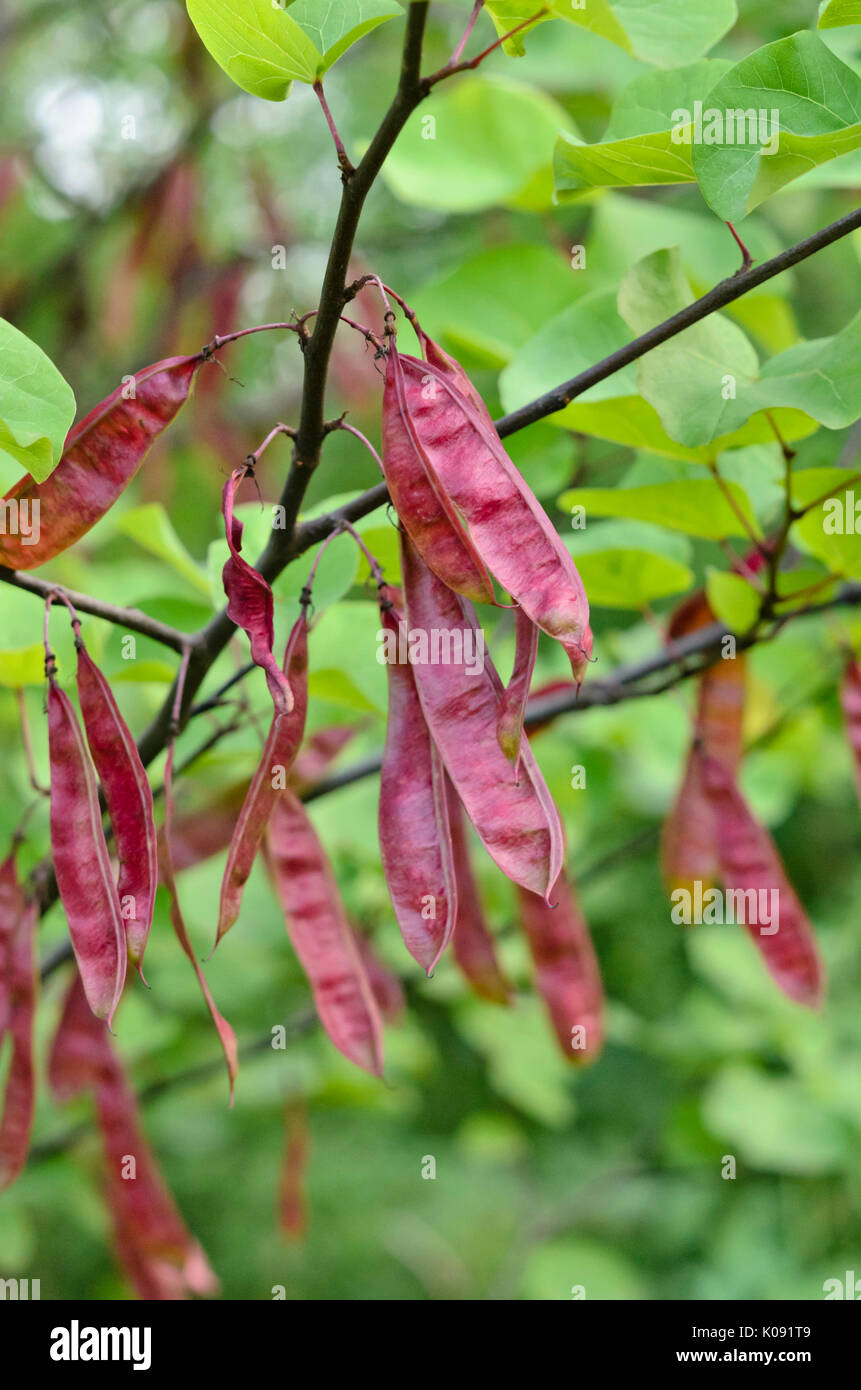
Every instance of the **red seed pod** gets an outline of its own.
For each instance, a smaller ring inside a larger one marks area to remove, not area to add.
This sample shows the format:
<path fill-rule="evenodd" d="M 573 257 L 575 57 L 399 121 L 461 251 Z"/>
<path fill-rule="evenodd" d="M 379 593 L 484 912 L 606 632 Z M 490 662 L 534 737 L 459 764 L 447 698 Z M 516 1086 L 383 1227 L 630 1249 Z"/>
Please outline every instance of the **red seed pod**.
<path fill-rule="evenodd" d="M 457 900 L 443 766 L 424 719 L 409 659 L 386 660 L 389 694 L 386 741 L 381 774 L 378 824 L 381 859 L 387 885 L 403 940 L 413 958 L 430 974 L 450 940 L 456 920 Z M 406 658 L 400 595 L 396 590 L 382 589 L 381 617 L 382 631 L 392 637 L 392 656 Z"/>
<path fill-rule="evenodd" d="M 267 837 L 267 861 L 285 917 L 287 931 L 310 984 L 321 1023 L 335 1046 L 355 1064 L 379 1076 L 383 1065 L 382 1023 L 376 1001 L 345 913 L 328 860 L 305 809 L 289 789 L 278 798 L 270 820 Z"/>
<path fill-rule="evenodd" d="M 289 684 L 273 655 L 274 629 L 274 598 L 268 582 L 241 554 L 243 524 L 233 515 L 236 486 L 248 474 L 245 466 L 234 470 L 224 485 L 222 507 L 230 556 L 223 567 L 222 581 L 228 600 L 227 614 L 230 619 L 245 631 L 249 638 L 252 660 L 263 669 L 277 713 L 287 713 L 292 707 L 293 699 Z"/>
<path fill-rule="evenodd" d="M 851 660 L 846 667 L 840 693 L 846 728 L 847 737 L 854 757 L 856 782 L 859 800 L 861 802 L 861 667 L 856 660 Z"/>
<path fill-rule="evenodd" d="M 545 1004 L 563 1055 L 576 1065 L 596 1060 L 603 1046 L 603 988 L 598 964 L 587 925 L 572 889 L 563 873 L 556 885 L 557 905 L 551 908 L 537 895 L 519 890 L 522 918 L 536 972 L 536 986 Z"/>
<path fill-rule="evenodd" d="M 447 777 L 447 791 L 457 891 L 457 916 L 452 945 L 454 959 L 476 996 L 491 1002 L 505 1005 L 510 1003 L 513 991 L 499 963 L 492 935 L 486 923 L 470 860 L 462 808 L 455 789 Z"/>
<path fill-rule="evenodd" d="M 15 502 L 20 510 L 27 506 L 34 521 L 38 502 L 38 531 L 0 535 L 0 565 L 24 571 L 44 564 L 79 540 L 111 507 L 135 475 L 154 441 L 173 419 L 188 397 L 202 354 L 165 359 L 136 373 L 93 409 L 69 432 L 60 462 L 45 482 L 36 483 L 28 473 L 5 495 L 4 503 Z"/>
<path fill-rule="evenodd" d="M 821 1005 L 824 989 L 824 974 L 811 924 L 786 874 L 779 853 L 768 831 L 756 822 L 727 768 L 716 758 L 704 758 L 704 782 L 715 817 L 720 866 L 725 891 L 744 895 L 744 914 L 746 926 L 762 955 L 766 967 L 782 991 L 797 1002 L 815 1008 Z"/>
<path fill-rule="evenodd" d="M 107 681 L 90 656 L 82 642 L 78 639 L 77 688 L 89 748 L 101 785 L 114 833 L 114 840 L 119 860 L 118 893 L 130 960 L 140 968 L 152 921 L 158 876 L 157 841 L 151 789 L 133 737 L 121 714 Z"/>
<path fill-rule="evenodd" d="M 216 945 L 238 917 L 244 886 L 250 873 L 276 800 L 287 783 L 288 774 L 303 736 L 307 707 L 308 628 L 306 612 L 303 608 L 291 632 L 284 657 L 284 669 L 293 693 L 293 706 L 289 713 L 275 713 L 261 758 L 235 825 L 222 881 Z"/>
<path fill-rule="evenodd" d="M 516 644 L 513 669 L 511 679 L 503 694 L 497 726 L 497 736 L 501 747 L 506 756 L 518 770 L 523 733 L 525 710 L 537 655 L 539 630 L 521 608 L 516 608 L 515 613 Z"/>
<path fill-rule="evenodd" d="M 503 686 L 483 646 L 483 635 L 465 601 L 445 586 L 425 564 L 407 536 L 401 535 L 401 560 L 409 628 L 427 643 L 436 642 L 438 660 L 413 661 L 415 682 L 427 726 L 466 811 L 488 853 L 510 880 L 549 899 L 562 866 L 563 834 L 556 808 L 526 740 L 522 742 L 521 769 L 517 776 L 499 744 L 496 733 Z"/>
<path fill-rule="evenodd" d="M 690 892 L 697 881 L 707 888 L 719 880 L 719 862 L 715 813 L 705 785 L 703 748 L 696 742 L 690 750 L 681 786 L 674 806 L 661 829 L 660 858 L 662 873 L 668 894 L 682 888 Z"/>
<path fill-rule="evenodd" d="M 437 497 L 445 497 L 464 521 L 470 540 L 485 566 L 539 628 L 560 641 L 568 654 L 576 681 L 582 681 L 592 648 L 588 601 L 574 562 L 540 504 L 508 456 L 480 398 L 457 363 L 439 350 L 426 362 L 399 353 L 392 340 L 386 376 L 399 383 L 399 410 L 391 415 L 392 431 L 412 442 Z M 426 562 L 453 588 L 452 576 L 438 569 L 435 550 L 417 530 L 413 540 Z M 458 587 L 458 591 L 472 597 L 468 589 Z"/>
<path fill-rule="evenodd" d="M 10 1034 L 12 1051 L 6 1081 L 0 1125 L 0 1192 L 9 1186 L 20 1173 L 26 1161 L 35 1105 L 35 1078 L 33 1048 L 33 1027 L 38 988 L 34 946 L 38 907 L 35 901 L 27 902 L 17 882 L 13 852 L 0 867 L 0 950 L 5 941 L 6 948 L 0 957 L 0 995 L 4 1003 L 5 1024 L 0 1027 L 0 1046 L 5 1030 Z"/>
<path fill-rule="evenodd" d="M 87 998 L 93 1013 L 110 1024 L 125 983 L 127 955 L 126 937 L 103 828 L 95 777 L 81 729 L 70 701 L 51 674 L 47 700 L 50 765 L 50 824 L 52 855 L 59 893 L 66 914 L 71 938 Z"/>
<path fill-rule="evenodd" d="M 197 1241 L 189 1234 L 168 1190 L 140 1126 L 136 1101 L 104 1028 L 98 1025 L 86 1006 L 80 978 L 76 975 L 68 992 L 51 1051 L 48 1076 L 58 1098 L 65 1100 L 85 1089 L 94 1091 L 107 1171 L 106 1196 L 113 1220 L 118 1255 L 141 1299 L 186 1299 L 189 1295 L 215 1292 L 218 1284 Z"/>

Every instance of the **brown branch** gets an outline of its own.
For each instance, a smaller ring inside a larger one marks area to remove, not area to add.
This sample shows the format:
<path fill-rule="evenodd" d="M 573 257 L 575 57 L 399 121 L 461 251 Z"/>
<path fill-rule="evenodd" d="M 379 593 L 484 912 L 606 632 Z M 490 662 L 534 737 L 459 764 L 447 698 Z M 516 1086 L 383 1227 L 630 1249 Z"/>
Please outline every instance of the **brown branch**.
<path fill-rule="evenodd" d="M 122 608 L 23 572 L 0 567 L 0 581 L 43 598 L 60 589 L 78 610 L 109 622 L 119 627 L 149 638 L 178 652 L 189 646 L 194 646 L 197 641 L 196 635 L 185 634 L 135 609 Z M 62 603 L 62 599 L 56 598 L 53 602 Z"/>

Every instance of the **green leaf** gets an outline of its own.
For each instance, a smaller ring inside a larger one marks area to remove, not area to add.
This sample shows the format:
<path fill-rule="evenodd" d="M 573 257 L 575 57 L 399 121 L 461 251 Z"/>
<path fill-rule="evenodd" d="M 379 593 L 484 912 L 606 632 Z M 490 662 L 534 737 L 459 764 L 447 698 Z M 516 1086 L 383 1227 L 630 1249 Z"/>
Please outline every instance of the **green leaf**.
<path fill-rule="evenodd" d="M 813 33 L 804 31 L 761 48 L 733 67 L 708 93 L 703 114 L 702 142 L 691 145 L 694 172 L 707 203 L 725 220 L 737 221 L 786 184 L 817 165 L 861 147 L 861 80 L 852 69 L 835 57 L 823 41 Z M 721 143 L 705 143 L 710 127 L 720 138 Z M 756 129 L 752 131 L 744 113 L 756 112 Z"/>
<path fill-rule="evenodd" d="M 817 27 L 821 29 L 833 28 L 857 24 L 861 24 L 861 0 L 823 0 L 820 9 Z"/>
<path fill-rule="evenodd" d="M 379 25 L 404 13 L 402 6 L 394 0 L 301 0 L 292 0 L 290 16 L 310 39 L 321 56 L 316 75 L 321 77 L 350 47 Z"/>
<path fill-rule="evenodd" d="M 59 461 L 66 436 L 74 418 L 76 405 L 72 389 L 42 349 L 7 321 L 0 319 L 0 452 L 8 455 L 30 473 L 37 482 L 45 481 Z"/>
<path fill-rule="evenodd" d="M 766 1074 L 747 1064 L 733 1064 L 724 1068 L 707 1087 L 702 1106 L 704 1121 L 711 1132 L 735 1151 L 744 1163 L 755 1169 L 772 1169 L 779 1173 L 810 1175 L 837 1171 L 852 1159 L 853 1147 L 849 1128 L 795 1077 Z"/>
<path fill-rule="evenodd" d="M 293 79 L 309 83 L 316 81 L 321 56 L 314 44 L 296 21 L 271 0 L 243 0 L 240 6 L 235 0 L 186 0 L 189 16 L 208 52 L 238 86 L 253 95 L 272 101 L 285 100 Z"/>
<path fill-rule="evenodd" d="M 707 52 L 735 23 L 737 16 L 736 0 L 711 0 L 701 4 L 691 0 L 586 0 L 576 5 L 570 0 L 553 0 L 552 13 L 603 36 L 643 61 L 662 68 L 674 68 L 689 62 Z"/>
<path fill-rule="evenodd" d="M 586 516 L 627 517 L 652 523 L 704 539 L 720 539 L 748 534 L 720 487 L 713 479 L 680 479 L 679 481 L 636 487 L 574 489 L 566 492 L 557 501 L 561 510 L 569 510 L 575 506 L 585 507 Z M 736 484 L 727 484 L 738 509 L 756 533 L 760 531 L 744 489 Z"/>
<path fill-rule="evenodd" d="M 861 573 L 861 485 L 858 473 L 848 469 L 823 468 L 802 470 L 792 475 L 791 485 L 793 505 L 812 508 L 791 528 L 791 540 L 803 551 L 819 560 L 829 572 L 842 578 L 858 578 Z"/>
<path fill-rule="evenodd" d="M 563 108 L 539 90 L 506 79 L 465 76 L 452 86 L 440 85 L 408 120 L 383 169 L 383 176 L 400 199 L 412 205 L 439 211 L 467 212 L 513 202 L 528 189 L 532 206 L 550 206 L 551 196 L 549 169 L 554 141 L 560 129 L 573 130 L 572 121 Z"/>
<path fill-rule="evenodd" d="M 709 603 L 717 619 L 724 624 L 729 631 L 742 634 L 746 632 L 757 622 L 760 606 L 760 596 L 750 584 L 741 576 L 707 567 L 706 590 Z"/>
<path fill-rule="evenodd" d="M 612 520 L 565 536 L 564 541 L 574 557 L 592 605 L 638 610 L 647 604 L 689 590 L 695 576 L 684 560 L 689 552 L 689 545 L 678 536 L 672 537 L 645 522 L 619 521 Z"/>
<path fill-rule="evenodd" d="M 602 142 L 590 145 L 562 132 L 556 144 L 554 159 L 555 190 L 559 202 L 594 187 L 687 183 L 695 181 L 690 146 L 685 140 L 688 127 L 679 121 L 679 111 L 693 111 L 695 101 L 733 67 L 724 60 L 702 60 L 668 73 L 645 73 L 626 86 L 617 97 Z"/>
<path fill-rule="evenodd" d="M 115 682 L 170 685 L 176 677 L 176 668 L 156 659 L 141 659 L 133 662 L 126 662 L 109 672 L 111 681 Z"/>
<path fill-rule="evenodd" d="M 756 352 L 741 329 L 715 313 L 658 347 L 639 360 L 637 379 L 641 394 L 654 406 L 668 435 L 691 448 L 738 430 L 758 412 L 784 407 L 805 412 L 814 420 L 836 430 L 852 423 L 861 413 L 861 312 L 838 335 L 795 345 L 771 358 L 760 371 Z M 619 289 L 619 309 L 633 331 L 639 334 L 691 303 L 694 297 L 679 264 L 678 248 L 655 252 L 631 269 Z"/>
<path fill-rule="evenodd" d="M 146 550 L 161 559 L 198 591 L 208 597 L 210 593 L 210 585 L 205 569 L 194 560 L 177 534 L 170 518 L 162 504 L 154 502 L 136 507 L 119 517 L 116 524 L 117 530 L 133 539 Z"/>
<path fill-rule="evenodd" d="M 500 377 L 500 394 L 506 411 L 514 410 L 598 361 L 631 340 L 631 335 L 618 312 L 615 292 L 605 290 L 586 295 L 547 323 L 516 355 Z M 632 363 L 579 396 L 563 409 L 548 417 L 548 423 L 688 462 L 709 463 L 720 450 L 773 442 L 775 434 L 763 414 L 706 446 L 690 447 L 670 437 L 654 406 L 637 394 L 637 369 Z M 799 411 L 781 409 L 774 417 L 785 440 L 796 440 L 816 430 L 816 424 Z"/>

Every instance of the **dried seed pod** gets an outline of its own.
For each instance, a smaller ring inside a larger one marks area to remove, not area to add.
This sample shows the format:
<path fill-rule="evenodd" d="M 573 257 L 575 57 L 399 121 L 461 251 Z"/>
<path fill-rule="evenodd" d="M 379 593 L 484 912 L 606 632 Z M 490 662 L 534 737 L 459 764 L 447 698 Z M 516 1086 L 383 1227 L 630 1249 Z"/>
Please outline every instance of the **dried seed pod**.
<path fill-rule="evenodd" d="M 245 631 L 249 638 L 252 660 L 264 670 L 269 690 L 277 713 L 287 713 L 292 708 L 293 698 L 289 683 L 273 655 L 274 629 L 274 601 L 272 591 L 267 581 L 241 554 L 243 524 L 233 515 L 236 486 L 248 475 L 247 465 L 233 470 L 224 487 L 222 505 L 226 534 L 230 555 L 223 568 L 222 581 L 228 600 L 227 614 L 230 619 Z"/>
<path fill-rule="evenodd" d="M 777 849 L 768 831 L 757 823 L 725 765 L 716 758 L 703 759 L 705 787 L 715 816 L 720 869 L 725 890 L 744 896 L 744 923 L 761 953 L 767 969 L 783 992 L 797 1002 L 813 1008 L 820 1007 L 824 991 L 824 973 L 811 924 L 787 876 Z M 757 911 L 751 912 L 751 894 Z M 776 907 L 777 921 L 772 920 Z"/>
<path fill-rule="evenodd" d="M 21 533 L 0 535 L 0 565 L 23 571 L 42 565 L 74 544 L 110 509 L 139 469 L 150 447 L 172 420 L 186 400 L 204 354 L 170 358 L 153 364 L 128 379 L 73 427 L 67 438 L 61 460 L 45 482 L 36 483 L 28 473 L 2 499 L 33 512 L 38 505 L 38 537 Z"/>
<path fill-rule="evenodd" d="M 426 725 L 409 659 L 386 661 L 389 694 L 386 739 L 380 782 L 378 829 L 382 866 L 398 924 L 409 953 L 430 974 L 451 938 L 456 919 L 457 897 L 442 763 Z M 404 657 L 402 601 L 396 590 L 382 589 L 381 618 L 383 632 L 392 635 L 393 656 Z"/>
<path fill-rule="evenodd" d="M 0 867 L 0 998 L 3 1002 L 0 1024 L 0 1046 L 7 1030 L 11 1039 L 11 1052 L 0 1121 L 0 1192 L 9 1186 L 20 1173 L 26 1161 L 35 1105 L 35 1077 L 33 1047 L 33 1029 L 38 986 L 34 947 L 38 908 L 35 901 L 27 901 L 17 881 L 14 850 Z"/>
<path fill-rule="evenodd" d="M 127 955 L 126 936 L 103 828 L 94 772 L 75 711 L 49 668 L 48 717 L 50 768 L 50 829 L 54 870 L 86 996 L 94 1014 L 111 1022 L 125 983 Z"/>
<path fill-rule="evenodd" d="M 280 795 L 271 814 L 267 836 L 267 860 L 285 917 L 287 931 L 310 984 L 320 1020 L 334 1045 L 356 1065 L 380 1076 L 383 1062 L 382 1025 L 379 1010 L 342 904 L 327 857 L 303 805 L 289 789 Z"/>
<path fill-rule="evenodd" d="M 77 688 L 88 745 L 100 781 L 111 822 L 119 861 L 118 893 L 130 960 L 140 968 L 152 921 L 158 876 L 157 840 L 151 789 L 133 737 L 122 716 L 107 681 L 90 656 L 81 640 L 77 639 Z"/>
<path fill-rule="evenodd" d="M 574 1064 L 593 1062 L 603 1047 L 603 988 L 598 964 L 587 925 L 573 891 L 563 873 L 556 885 L 557 904 L 552 909 L 537 895 L 519 889 L 522 918 L 535 968 L 537 989 L 545 1004 L 563 1055 Z"/>
<path fill-rule="evenodd" d="M 486 922 L 471 865 L 461 804 L 450 779 L 446 778 L 448 803 L 457 890 L 457 916 L 452 944 L 454 960 L 475 994 L 487 1001 L 504 1005 L 509 1004 L 514 992 L 499 963 L 492 935 Z"/>
<path fill-rule="evenodd" d="M 287 777 L 303 737 L 307 706 L 308 627 L 306 611 L 303 607 L 288 640 L 284 661 L 284 670 L 293 693 L 293 706 L 289 713 L 275 713 L 260 761 L 239 814 L 231 840 L 221 888 L 216 945 L 238 917 L 244 886 L 250 873 L 276 800 L 287 783 Z"/>
<path fill-rule="evenodd" d="M 427 642 L 436 641 L 438 659 L 412 661 L 415 682 L 427 727 L 467 813 L 488 853 L 511 880 L 549 900 L 562 865 L 563 837 L 559 816 L 526 740 L 522 744 L 520 772 L 517 776 L 499 744 L 496 733 L 503 686 L 483 646 L 483 635 L 465 601 L 447 588 L 424 562 L 407 536 L 401 535 L 401 560 L 409 628 Z"/>
<path fill-rule="evenodd" d="M 398 353 L 394 340 L 390 343 L 386 379 L 391 381 L 390 399 L 395 403 L 388 421 L 389 449 L 395 448 L 398 461 L 413 448 L 438 499 L 445 499 L 463 521 L 471 544 L 485 566 L 539 628 L 560 641 L 568 654 L 576 681 L 581 682 L 592 650 L 588 600 L 573 560 L 540 504 L 509 457 L 480 398 L 455 360 L 437 350 L 425 361 Z M 408 508 L 402 518 L 425 562 L 450 586 L 469 598 L 476 597 L 438 560 L 432 537 L 414 525 Z"/>

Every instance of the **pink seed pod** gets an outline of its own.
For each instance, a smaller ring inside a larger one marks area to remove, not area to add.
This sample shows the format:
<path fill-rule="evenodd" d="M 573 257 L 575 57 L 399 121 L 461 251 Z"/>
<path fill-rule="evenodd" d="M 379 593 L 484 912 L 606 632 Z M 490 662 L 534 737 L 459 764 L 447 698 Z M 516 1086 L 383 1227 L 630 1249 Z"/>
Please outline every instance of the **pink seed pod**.
<path fill-rule="evenodd" d="M 457 915 L 452 946 L 455 962 L 477 997 L 505 1006 L 511 1002 L 514 992 L 499 963 L 492 935 L 485 919 L 470 860 L 463 814 L 460 801 L 450 779 L 446 778 L 452 843 L 457 889 Z"/>
<path fill-rule="evenodd" d="M 847 736 L 854 759 L 855 776 L 859 799 L 861 803 L 861 667 L 856 660 L 851 660 L 846 666 L 840 692 L 841 703 L 844 715 Z"/>
<path fill-rule="evenodd" d="M 604 1034 L 603 1015 L 604 1000 L 601 976 L 587 924 L 567 879 L 562 875 L 556 885 L 557 906 L 551 908 L 537 895 L 519 890 L 522 919 L 535 968 L 537 989 L 544 1002 L 563 1056 L 575 1064 L 593 1063 L 601 1052 Z"/>
<path fill-rule="evenodd" d="M 514 615 L 516 636 L 515 655 L 511 679 L 503 694 L 497 725 L 497 738 L 504 753 L 518 771 L 524 724 L 525 710 L 537 655 L 539 630 L 521 607 L 517 608 Z"/>
<path fill-rule="evenodd" d="M 101 785 L 114 833 L 114 840 L 119 860 L 118 893 L 130 960 L 140 968 L 152 921 L 158 876 L 157 838 L 151 789 L 133 737 L 122 716 L 106 679 L 88 653 L 82 641 L 77 640 L 77 689 L 88 745 Z M 134 907 L 132 915 L 125 909 L 128 902 Z"/>
<path fill-rule="evenodd" d="M 389 695 L 386 740 L 381 774 L 378 824 L 381 859 L 387 886 L 404 942 L 412 957 L 430 974 L 445 949 L 454 930 L 457 910 L 456 886 L 442 762 L 426 726 L 410 661 L 389 660 L 386 664 Z M 381 591 L 381 620 L 383 631 L 392 634 L 396 652 L 403 623 L 401 595 L 388 587 Z"/>
<path fill-rule="evenodd" d="M 383 1062 L 382 1019 L 335 883 L 330 864 L 305 809 L 292 791 L 287 790 L 278 798 L 270 819 L 267 837 L 267 862 L 285 918 L 287 932 L 310 984 L 321 1023 L 335 1046 L 357 1066 L 381 1076 Z"/>
<path fill-rule="evenodd" d="M 425 362 L 399 353 L 394 341 L 390 343 L 387 377 L 398 383 L 399 409 L 390 419 L 405 455 L 408 440 L 423 463 L 425 473 L 437 497 L 446 499 L 463 521 L 471 543 L 484 565 L 538 627 L 560 641 L 569 657 L 576 680 L 581 683 L 593 648 L 587 596 L 573 560 L 540 504 L 505 451 L 480 397 L 454 359 L 436 348 Z M 440 565 L 434 547 L 417 527 L 410 535 L 426 562 L 448 584 L 468 598 L 479 597 L 454 581 L 455 577 Z M 410 531 L 409 513 L 402 518 Z"/>
<path fill-rule="evenodd" d="M 47 704 L 50 766 L 50 830 L 54 870 L 86 996 L 94 1015 L 111 1023 L 125 983 L 127 955 L 126 936 L 103 828 L 95 777 L 78 720 L 68 698 L 50 674 Z"/>
<path fill-rule="evenodd" d="M 68 433 L 61 461 L 46 480 L 37 484 L 28 473 L 7 493 L 3 501 L 16 501 L 19 506 L 39 507 L 40 521 L 38 540 L 16 534 L 0 534 L 0 565 L 19 570 L 31 569 L 46 563 L 78 541 L 111 507 L 140 468 L 151 445 L 171 422 L 187 399 L 204 354 L 165 359 L 134 374 L 92 410 Z"/>
<path fill-rule="evenodd" d="M 401 560 L 409 630 L 438 635 L 440 651 L 452 659 L 413 663 L 413 672 L 421 706 L 430 733 L 467 814 L 489 854 L 510 880 L 550 900 L 562 865 L 563 833 L 556 808 L 526 740 L 522 741 L 521 768 L 517 775 L 498 743 L 497 728 L 503 685 L 483 646 L 483 636 L 467 601 L 452 592 L 426 565 L 407 536 L 401 535 Z M 473 651 L 474 660 L 465 659 Z"/>
<path fill-rule="evenodd" d="M 228 599 L 227 616 L 249 636 L 252 660 L 264 670 L 276 713 L 287 713 L 292 708 L 293 698 L 290 687 L 273 654 L 274 630 L 274 598 L 268 582 L 248 562 L 241 554 L 243 524 L 233 515 L 236 486 L 247 474 L 247 467 L 243 466 L 233 471 L 224 486 L 222 504 L 226 535 L 230 555 L 222 570 L 222 582 Z"/>
<path fill-rule="evenodd" d="M 813 1009 L 821 1005 L 825 986 L 824 973 L 812 926 L 788 878 L 776 847 L 768 831 L 757 823 L 724 763 L 714 758 L 704 758 L 704 782 L 715 817 L 721 875 L 725 889 L 737 893 L 754 894 L 754 902 L 777 903 L 778 923 L 751 922 L 748 912 L 746 924 L 769 972 L 781 990 L 792 999 Z"/>
<path fill-rule="evenodd" d="M 14 852 L 0 866 L 0 998 L 2 1005 L 0 1024 L 0 1047 L 6 1031 L 11 1037 L 11 1053 L 0 1120 L 0 1192 L 12 1184 L 23 1169 L 27 1155 L 35 1105 L 35 1076 L 33 1046 L 33 1028 L 38 986 L 34 947 L 38 908 L 35 901 L 27 901 L 17 881 Z"/>
<path fill-rule="evenodd" d="M 285 654 L 284 669 L 293 693 L 293 706 L 289 713 L 275 713 L 262 755 L 237 820 L 230 845 L 221 888 L 216 946 L 239 915 L 244 886 L 249 876 L 273 808 L 281 790 L 287 783 L 287 777 L 303 736 L 307 708 L 308 626 L 304 606 L 289 636 Z"/>

